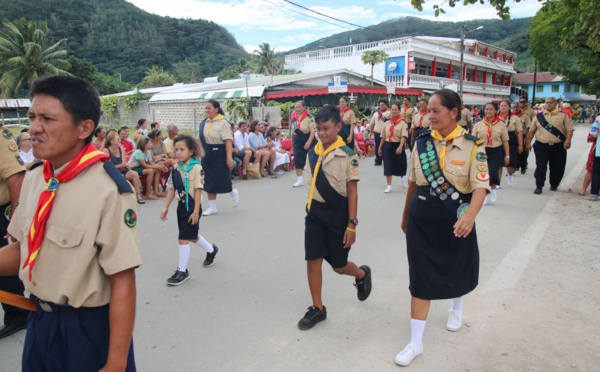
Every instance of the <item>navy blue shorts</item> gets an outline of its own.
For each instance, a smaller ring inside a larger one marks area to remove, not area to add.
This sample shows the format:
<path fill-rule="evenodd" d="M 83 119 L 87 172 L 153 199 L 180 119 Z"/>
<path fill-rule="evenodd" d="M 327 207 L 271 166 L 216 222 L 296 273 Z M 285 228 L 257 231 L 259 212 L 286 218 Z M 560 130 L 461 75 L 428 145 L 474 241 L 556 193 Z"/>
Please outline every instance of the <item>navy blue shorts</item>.
<path fill-rule="evenodd" d="M 191 215 L 194 207 L 194 203 L 190 200 L 189 207 L 189 212 L 186 208 L 185 204 L 178 200 L 177 209 L 177 216 L 179 232 L 178 237 L 179 240 L 190 240 L 194 241 L 198 239 L 199 231 L 199 224 L 200 218 L 202 214 L 202 208 L 200 207 L 199 215 L 199 219 L 197 224 L 193 225 L 189 223 L 189 218 Z"/>
<path fill-rule="evenodd" d="M 59 313 L 50 313 L 40 310 L 30 313 L 27 324 L 27 330 L 23 352 L 22 365 L 22 372 L 97 372 L 105 365 L 108 356 L 110 327 L 109 320 L 109 305 L 91 308 L 80 308 L 69 312 Z M 129 351 L 126 370 L 128 372 L 136 371 L 132 341 Z"/>
<path fill-rule="evenodd" d="M 348 221 L 348 214 L 332 209 L 326 204 L 317 202 L 313 200 L 311 207 L 305 218 L 305 260 L 313 260 L 323 258 L 334 268 L 341 268 L 347 265 L 350 248 L 344 248 L 343 240 Z"/>

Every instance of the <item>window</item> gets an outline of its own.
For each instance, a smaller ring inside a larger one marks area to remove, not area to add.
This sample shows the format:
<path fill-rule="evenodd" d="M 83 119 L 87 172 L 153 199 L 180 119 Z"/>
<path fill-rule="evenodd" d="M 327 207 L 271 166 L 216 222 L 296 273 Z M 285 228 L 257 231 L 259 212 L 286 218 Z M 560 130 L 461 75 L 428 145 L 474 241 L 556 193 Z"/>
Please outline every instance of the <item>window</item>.
<path fill-rule="evenodd" d="M 569 93 L 571 90 L 571 85 L 569 84 L 565 84 L 565 93 Z"/>
<path fill-rule="evenodd" d="M 555 93 L 559 92 L 559 85 L 557 84 L 553 84 L 552 87 L 552 92 Z"/>
<path fill-rule="evenodd" d="M 544 89 L 544 85 L 542 84 L 537 84 L 536 87 L 536 93 L 543 93 Z"/>
<path fill-rule="evenodd" d="M 576 85 L 574 85 L 574 91 L 575 93 L 579 93 L 580 91 L 580 86 Z"/>

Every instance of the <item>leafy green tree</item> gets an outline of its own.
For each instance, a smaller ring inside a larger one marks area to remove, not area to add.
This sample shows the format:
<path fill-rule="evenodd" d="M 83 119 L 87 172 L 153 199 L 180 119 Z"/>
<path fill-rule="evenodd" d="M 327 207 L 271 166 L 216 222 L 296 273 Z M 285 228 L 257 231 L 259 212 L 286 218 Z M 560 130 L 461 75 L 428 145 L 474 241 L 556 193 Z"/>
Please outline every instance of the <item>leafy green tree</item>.
<path fill-rule="evenodd" d="M 259 49 L 253 51 L 253 55 L 255 62 L 257 65 L 257 71 L 255 72 L 262 73 L 268 75 L 276 74 L 279 69 L 281 64 L 277 57 L 273 46 L 272 48 L 269 43 L 265 42 L 259 45 Z"/>
<path fill-rule="evenodd" d="M 492 6 L 497 10 L 497 15 L 501 18 L 506 20 L 510 18 L 510 8 L 507 4 L 508 0 L 448 0 L 448 5 L 453 8 L 458 4 L 466 5 L 479 3 L 482 4 L 488 3 Z M 428 0 L 411 0 L 411 3 L 414 8 L 420 11 L 423 11 L 423 6 Z M 436 4 L 432 6 L 436 17 L 446 12 L 443 8 Z M 512 0 L 513 2 L 518 3 L 525 0 Z M 552 0 L 536 0 L 542 2 L 549 2 Z M 445 1 L 441 1 L 441 5 L 445 3 Z"/>
<path fill-rule="evenodd" d="M 176 79 L 181 82 L 188 83 L 193 83 L 202 77 L 202 66 L 198 61 L 194 61 L 190 59 L 185 59 L 174 64 L 174 74 Z"/>
<path fill-rule="evenodd" d="M 172 85 L 176 83 L 175 78 L 171 74 L 164 71 L 162 67 L 153 65 L 148 71 L 146 75 L 142 81 L 139 87 L 142 88 L 159 87 Z"/>
<path fill-rule="evenodd" d="M 69 63 L 67 61 L 66 39 L 62 39 L 46 49 L 46 37 L 48 30 L 46 22 L 41 22 L 39 26 L 33 21 L 28 21 L 23 18 L 17 21 L 4 23 L 6 30 L 0 31 L 0 71 L 3 75 L 0 79 L 0 87 L 4 97 L 15 97 L 18 93 L 20 88 L 43 76 L 61 74 L 68 74 Z"/>
<path fill-rule="evenodd" d="M 374 78 L 373 75 L 374 66 L 385 61 L 388 57 L 387 53 L 383 51 L 377 50 L 371 51 L 366 51 L 362 54 L 361 59 L 362 62 L 371 66 L 371 73 L 370 77 L 371 81 L 371 85 L 373 85 Z"/>
<path fill-rule="evenodd" d="M 95 72 L 92 77 L 91 83 L 92 83 L 100 95 L 105 95 L 128 91 L 132 89 L 132 85 L 126 81 L 122 81 L 121 77 L 117 74 L 110 75 L 100 72 Z"/>

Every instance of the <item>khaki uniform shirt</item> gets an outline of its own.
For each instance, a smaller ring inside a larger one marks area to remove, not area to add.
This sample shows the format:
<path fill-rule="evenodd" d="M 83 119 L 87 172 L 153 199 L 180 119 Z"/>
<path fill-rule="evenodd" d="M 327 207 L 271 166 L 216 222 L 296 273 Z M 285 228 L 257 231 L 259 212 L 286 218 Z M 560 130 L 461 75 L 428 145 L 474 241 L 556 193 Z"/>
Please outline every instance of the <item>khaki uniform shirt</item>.
<path fill-rule="evenodd" d="M 303 133 L 307 134 L 311 132 L 316 132 L 316 125 L 311 115 L 307 115 L 305 119 L 298 123 L 297 128 Z"/>
<path fill-rule="evenodd" d="M 29 267 L 20 270 L 20 277 L 27 291 L 43 300 L 60 304 L 68 304 L 74 307 L 98 307 L 110 303 L 111 289 L 109 276 L 141 265 L 142 261 L 139 252 L 139 233 L 137 223 L 138 210 L 134 193 L 119 193 L 115 182 L 104 169 L 102 162 L 97 162 L 81 172 L 69 182 L 59 185 L 52 210 L 46 225 L 45 235 L 32 272 L 32 280 L 29 282 Z M 20 204 L 14 214 L 8 230 L 20 243 L 21 252 L 20 267 L 25 263 L 28 253 L 27 236 L 35 213 L 39 197 L 46 185 L 43 176 L 41 165 L 26 174 L 21 190 Z M 67 165 L 55 171 L 56 175 Z"/>
<path fill-rule="evenodd" d="M 524 134 L 524 135 L 528 134 L 525 132 L 528 132 L 531 124 L 531 121 L 530 116 L 524 113 L 519 116 L 517 115 L 521 121 Z"/>
<path fill-rule="evenodd" d="M 412 123 L 415 112 L 414 107 L 410 106 L 407 107 L 403 105 L 400 109 L 400 115 L 406 123 Z"/>
<path fill-rule="evenodd" d="M 204 172 L 200 164 L 196 164 L 187 174 L 188 178 L 189 191 L 192 197 L 194 197 L 194 189 L 203 189 L 204 185 Z M 174 167 L 180 174 L 183 182 L 185 182 L 185 173 L 179 167 L 179 162 Z M 167 183 L 167 188 L 174 189 L 173 181 L 171 175 Z M 175 196 L 176 200 L 180 200 L 178 192 L 175 192 Z M 188 164 L 186 163 L 184 167 Z M 194 202 L 199 202 L 198 200 Z"/>
<path fill-rule="evenodd" d="M 508 132 L 516 132 L 518 133 L 523 131 L 523 128 L 522 123 L 519 117 L 515 115 L 511 115 L 509 124 L 503 119 L 501 117 L 501 120 L 507 128 Z"/>
<path fill-rule="evenodd" d="M 0 205 L 5 205 L 11 202 L 8 187 L 6 181 L 7 179 L 16 174 L 26 170 L 21 163 L 18 150 L 18 147 L 13 138 L 13 134 L 7 129 L 3 129 L 0 125 L 0 201 Z M 4 218 L 1 215 L 0 218 Z"/>
<path fill-rule="evenodd" d="M 528 116 L 532 122 L 536 115 L 536 111 L 530 107 L 528 106 L 527 108 L 523 110 L 524 113 Z"/>
<path fill-rule="evenodd" d="M 429 128 L 429 114 L 427 110 L 427 112 L 423 114 L 419 112 L 415 113 L 413 117 L 412 123 L 412 127 L 415 128 L 421 128 L 419 127 L 425 128 Z"/>
<path fill-rule="evenodd" d="M 371 125 L 371 128 L 374 133 L 381 133 L 382 130 L 386 121 L 389 119 L 390 115 L 390 111 L 389 109 L 382 113 L 380 117 L 380 112 L 378 111 L 374 114 L 373 115 L 370 121 Z M 386 119 L 385 121 L 380 119 L 382 118 L 382 117 Z"/>
<path fill-rule="evenodd" d="M 207 118 L 204 129 L 204 133 L 205 139 L 207 144 L 225 144 L 225 140 L 229 140 L 233 141 L 233 135 L 230 124 L 223 118 L 216 120 L 212 120 Z"/>
<path fill-rule="evenodd" d="M 473 119 L 473 117 L 471 111 L 465 107 L 461 109 L 461 117 L 457 124 L 461 126 L 462 127 L 468 127 L 467 123 L 470 122 L 472 125 Z"/>
<path fill-rule="evenodd" d="M 444 175 L 453 186 L 460 192 L 464 194 L 472 193 L 476 188 L 483 188 L 490 191 L 488 168 L 484 147 L 480 146 L 476 150 L 475 155 L 471 161 L 471 155 L 477 146 L 474 141 L 467 139 L 463 136 L 455 139 L 447 146 L 445 158 L 445 170 L 443 170 Z M 411 154 L 409 180 L 415 182 L 419 186 L 428 186 L 429 183 L 423 172 L 417 149 L 416 143 Z M 439 157 L 439 152 L 442 146 L 440 141 L 433 139 L 435 149 Z"/>
<path fill-rule="evenodd" d="M 342 196 L 347 197 L 347 183 L 351 181 L 359 181 L 360 177 L 358 165 L 358 154 L 350 155 L 340 148 L 337 148 L 326 156 L 323 160 L 319 172 L 324 172 L 327 180 L 334 189 Z M 312 172 L 309 161 L 307 161 L 304 170 L 305 183 L 309 189 L 312 183 Z M 324 203 L 325 201 L 319 193 L 316 187 L 312 198 L 318 202 Z"/>
<path fill-rule="evenodd" d="M 401 142 L 402 137 L 407 138 L 408 136 L 408 125 L 404 120 L 400 120 L 396 125 L 392 125 L 391 121 L 386 122 L 383 130 L 381 133 L 381 137 L 382 141 L 389 142 L 394 142 L 398 143 Z M 390 141 L 390 129 L 392 126 L 394 127 L 393 131 L 393 135 Z"/>
<path fill-rule="evenodd" d="M 487 145 L 487 141 L 488 127 L 482 120 L 476 124 L 473 128 L 473 135 L 481 139 L 484 143 L 486 147 L 495 148 L 503 145 L 503 141 L 509 141 L 508 132 L 506 125 L 501 121 L 492 126 L 492 145 Z"/>
<path fill-rule="evenodd" d="M 342 116 L 343 118 L 342 120 L 343 124 L 347 125 L 351 125 L 356 123 L 357 121 L 356 116 L 353 110 L 348 110 L 350 111 L 346 111 Z"/>
<path fill-rule="evenodd" d="M 575 131 L 570 117 L 565 113 L 560 111 L 554 114 L 551 114 L 544 110 L 544 116 L 548 122 L 567 137 L 568 131 Z M 535 137 L 536 141 L 540 141 L 542 143 L 561 143 L 560 139 L 553 135 L 548 131 L 538 122 L 537 117 L 533 118 L 530 128 L 530 132 L 535 133 Z"/>

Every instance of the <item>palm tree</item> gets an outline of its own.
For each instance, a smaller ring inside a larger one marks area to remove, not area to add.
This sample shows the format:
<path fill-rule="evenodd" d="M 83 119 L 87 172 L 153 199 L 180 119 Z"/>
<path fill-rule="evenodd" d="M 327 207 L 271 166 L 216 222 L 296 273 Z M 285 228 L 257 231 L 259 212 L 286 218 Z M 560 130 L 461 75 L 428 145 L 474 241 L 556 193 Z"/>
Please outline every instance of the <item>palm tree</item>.
<path fill-rule="evenodd" d="M 271 75 L 277 72 L 279 65 L 274 48 L 270 46 L 266 41 L 260 45 L 258 50 L 254 50 L 254 56 L 258 66 L 258 73 L 262 73 L 266 74 Z"/>
<path fill-rule="evenodd" d="M 62 39 L 45 50 L 46 36 L 48 29 L 46 22 L 42 22 L 39 26 L 33 21 L 28 21 L 24 18 L 15 22 L 4 22 L 7 31 L 0 31 L 0 71 L 3 75 L 0 79 L 0 85 L 3 97 L 13 97 L 17 95 L 20 88 L 25 84 L 29 84 L 42 76 L 62 74 L 69 75 L 66 71 L 70 66 L 67 60 L 66 39 Z"/>
<path fill-rule="evenodd" d="M 376 50 L 366 51 L 361 55 L 361 61 L 365 64 L 371 65 L 371 76 L 370 74 L 371 81 L 371 85 L 373 85 L 373 79 L 374 81 L 373 74 L 374 66 L 387 60 L 388 56 L 384 51 Z"/>

